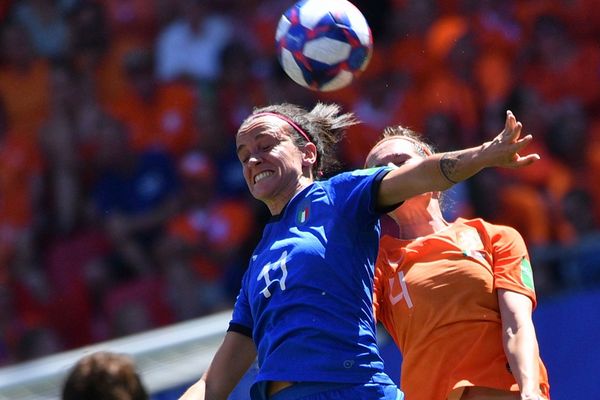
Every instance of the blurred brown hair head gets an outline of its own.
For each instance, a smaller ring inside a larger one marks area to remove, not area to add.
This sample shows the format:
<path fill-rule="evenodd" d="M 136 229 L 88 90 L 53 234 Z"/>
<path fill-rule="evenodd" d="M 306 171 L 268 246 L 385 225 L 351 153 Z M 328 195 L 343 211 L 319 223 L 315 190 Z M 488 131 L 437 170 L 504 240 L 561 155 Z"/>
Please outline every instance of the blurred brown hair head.
<path fill-rule="evenodd" d="M 78 361 L 67 377 L 63 389 L 62 400 L 147 400 L 149 397 L 136 371 L 135 366 L 131 358 L 125 355 L 106 352 L 97 352 L 84 357 Z"/>

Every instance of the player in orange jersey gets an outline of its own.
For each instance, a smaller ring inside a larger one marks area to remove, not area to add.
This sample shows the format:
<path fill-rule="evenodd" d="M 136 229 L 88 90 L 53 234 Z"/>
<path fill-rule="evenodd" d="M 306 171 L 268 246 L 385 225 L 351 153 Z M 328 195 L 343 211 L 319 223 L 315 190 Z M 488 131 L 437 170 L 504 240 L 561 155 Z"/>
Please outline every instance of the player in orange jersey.
<path fill-rule="evenodd" d="M 439 192 L 434 192 L 413 197 L 389 214 L 398 226 L 398 237 L 382 236 L 376 268 L 374 306 L 376 315 L 394 339 L 403 356 L 400 386 L 410 400 L 468 400 L 550 399 L 547 373 L 539 354 L 537 338 L 532 320 L 532 310 L 537 303 L 528 252 L 520 234 L 513 228 L 492 224 L 480 219 L 458 219 L 451 223 L 445 220 L 441 212 Z M 402 127 L 387 128 L 382 138 L 368 154 L 366 164 L 370 167 L 392 164 L 397 166 L 414 162 L 432 155 L 432 149 L 414 132 Z M 506 128 L 519 124 L 509 112 L 506 122 Z"/>

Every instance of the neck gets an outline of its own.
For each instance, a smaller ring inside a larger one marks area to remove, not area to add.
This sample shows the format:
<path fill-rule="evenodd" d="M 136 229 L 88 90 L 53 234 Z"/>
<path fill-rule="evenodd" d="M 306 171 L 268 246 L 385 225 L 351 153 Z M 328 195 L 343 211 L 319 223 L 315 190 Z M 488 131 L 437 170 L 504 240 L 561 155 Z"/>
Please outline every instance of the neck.
<path fill-rule="evenodd" d="M 407 201 L 395 212 L 392 217 L 398 225 L 398 238 L 405 240 L 413 239 L 438 232 L 449 225 L 444 219 L 437 199 L 429 199 L 425 198 L 414 198 Z M 426 204 L 422 204 L 425 200 Z"/>
<path fill-rule="evenodd" d="M 284 193 L 276 200 L 270 201 L 265 203 L 269 209 L 270 213 L 274 216 L 280 214 L 287 205 L 295 196 L 298 193 L 308 186 L 313 183 L 312 178 L 302 176 L 291 191 Z"/>

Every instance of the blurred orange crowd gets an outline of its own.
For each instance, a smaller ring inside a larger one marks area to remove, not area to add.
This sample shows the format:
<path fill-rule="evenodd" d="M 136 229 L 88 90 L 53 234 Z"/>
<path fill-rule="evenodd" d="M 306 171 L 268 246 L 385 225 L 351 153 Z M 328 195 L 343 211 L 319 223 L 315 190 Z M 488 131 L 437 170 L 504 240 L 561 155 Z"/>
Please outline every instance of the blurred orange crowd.
<path fill-rule="evenodd" d="M 524 170 L 488 170 L 446 193 L 447 218 L 478 216 L 519 229 L 530 249 L 540 296 L 600 283 L 600 9 L 594 0 L 409 0 L 355 1 L 372 26 L 376 48 L 369 67 L 356 83 L 338 92 L 318 93 L 301 88 L 284 75 L 274 56 L 274 31 L 280 15 L 292 3 L 288 0 L 9 0 L 0 4 L 0 365 L 6 365 L 204 315 L 232 306 L 248 258 L 268 211 L 248 195 L 233 147 L 236 128 L 255 106 L 285 101 L 309 106 L 318 100 L 339 102 L 364 123 L 351 129 L 338 152 L 344 168 L 361 168 L 366 152 L 386 125 L 401 124 L 417 130 L 441 152 L 473 145 L 494 137 L 502 128 L 506 109 L 511 109 L 535 140 L 527 151 L 540 153 L 543 160 Z"/>

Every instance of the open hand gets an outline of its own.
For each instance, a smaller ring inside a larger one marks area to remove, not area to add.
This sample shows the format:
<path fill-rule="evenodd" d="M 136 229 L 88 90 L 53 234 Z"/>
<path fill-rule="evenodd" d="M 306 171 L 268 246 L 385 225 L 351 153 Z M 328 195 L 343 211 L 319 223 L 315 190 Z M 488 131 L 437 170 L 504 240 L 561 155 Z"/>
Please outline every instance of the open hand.
<path fill-rule="evenodd" d="M 534 153 L 523 156 L 518 153 L 533 140 L 532 134 L 521 138 L 522 128 L 522 124 L 516 120 L 516 116 L 508 109 L 503 131 L 495 138 L 490 142 L 484 144 L 483 150 L 490 158 L 490 166 L 504 167 L 509 168 L 518 168 L 527 166 L 540 159 L 539 155 Z"/>

